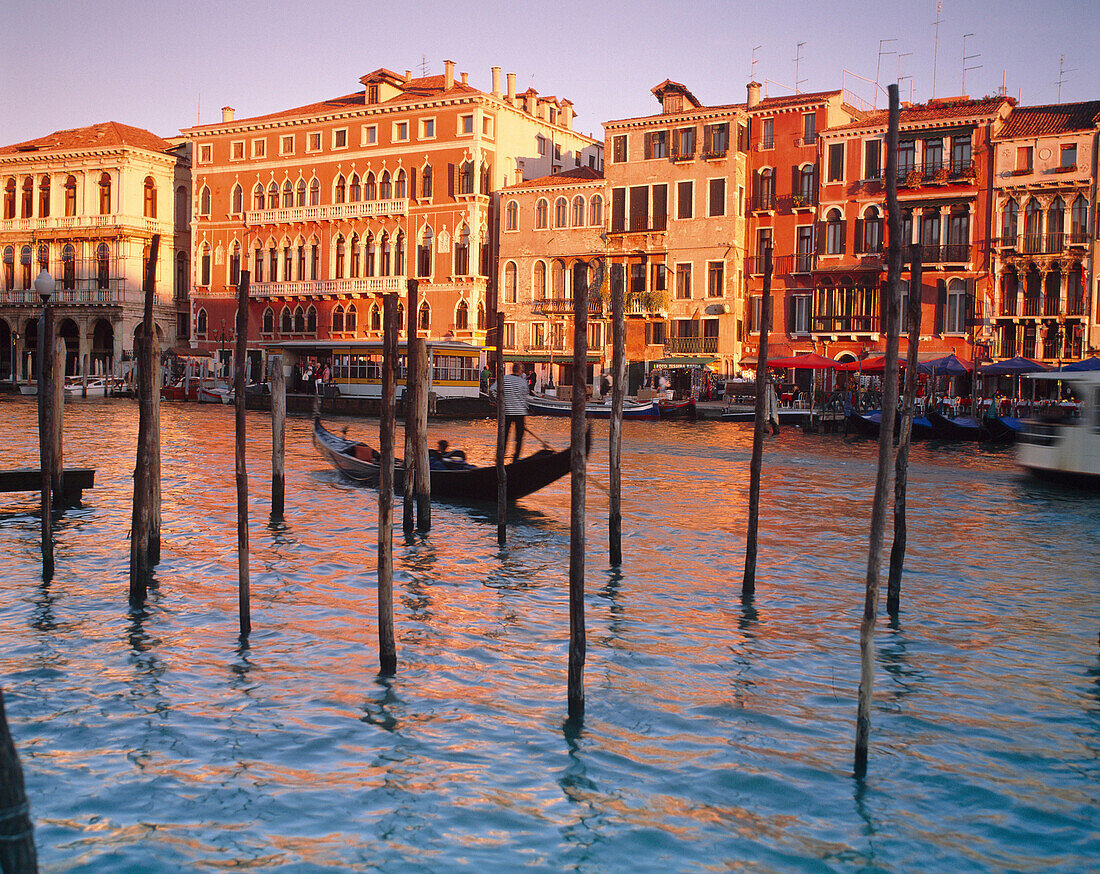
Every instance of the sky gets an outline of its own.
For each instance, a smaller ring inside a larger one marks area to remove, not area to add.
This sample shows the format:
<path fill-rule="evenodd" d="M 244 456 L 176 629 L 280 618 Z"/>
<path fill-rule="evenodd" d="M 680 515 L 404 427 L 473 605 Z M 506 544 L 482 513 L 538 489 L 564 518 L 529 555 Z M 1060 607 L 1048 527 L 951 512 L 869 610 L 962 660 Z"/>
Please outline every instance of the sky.
<path fill-rule="evenodd" d="M 137 126 L 166 137 L 194 124 L 219 122 L 221 106 L 232 105 L 241 119 L 357 91 L 360 76 L 379 68 L 440 74 L 446 58 L 471 75 L 469 83 L 488 92 L 494 64 L 517 74 L 517 90 L 534 89 L 574 101 L 579 130 L 602 137 L 602 121 L 655 113 L 658 105 L 649 90 L 667 78 L 685 84 L 703 104 L 743 103 L 750 74 L 763 84 L 766 97 L 787 94 L 799 91 L 847 88 L 858 105 L 874 105 L 876 71 L 882 88 L 899 77 L 902 100 L 939 97 L 963 94 L 963 54 L 967 54 L 966 92 L 975 97 L 996 93 L 1004 77 L 1008 94 L 1028 105 L 1058 102 L 1060 62 L 1064 69 L 1061 102 L 1100 99 L 1100 4 L 1095 0 L 942 0 L 936 51 L 936 0 L 849 0 L 737 0 L 685 2 L 563 0 L 539 5 L 493 0 L 470 3 L 269 0 L 265 3 L 203 0 L 170 3 L 159 0 L 0 0 L 0 145 L 12 144 L 56 131 L 110 120 Z"/>

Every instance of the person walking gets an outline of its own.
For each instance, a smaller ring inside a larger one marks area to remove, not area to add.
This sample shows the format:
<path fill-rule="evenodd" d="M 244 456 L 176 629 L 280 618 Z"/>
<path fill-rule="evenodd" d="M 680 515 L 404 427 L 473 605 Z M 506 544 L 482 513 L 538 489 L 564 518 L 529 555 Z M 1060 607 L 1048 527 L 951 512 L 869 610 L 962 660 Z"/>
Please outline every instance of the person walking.
<path fill-rule="evenodd" d="M 525 428 L 525 418 L 528 412 L 528 403 L 529 389 L 527 380 L 523 377 L 523 365 L 516 361 L 512 367 L 512 372 L 503 377 L 503 397 L 505 420 L 504 450 L 506 455 L 509 430 L 515 425 L 516 431 L 514 460 L 519 460 Z"/>

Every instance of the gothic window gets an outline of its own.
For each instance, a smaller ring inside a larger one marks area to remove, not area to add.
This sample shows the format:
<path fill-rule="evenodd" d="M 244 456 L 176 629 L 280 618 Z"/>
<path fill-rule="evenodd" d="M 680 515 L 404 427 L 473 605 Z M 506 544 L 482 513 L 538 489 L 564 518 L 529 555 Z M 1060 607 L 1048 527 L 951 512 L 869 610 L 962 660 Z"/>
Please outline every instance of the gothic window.
<path fill-rule="evenodd" d="M 398 171 L 395 179 L 394 190 L 394 197 L 398 199 L 406 198 L 407 179 L 405 171 L 403 169 Z"/>
<path fill-rule="evenodd" d="M 271 307 L 265 307 L 262 318 L 262 332 L 265 333 L 270 334 L 274 332 L 274 313 Z"/>
<path fill-rule="evenodd" d="M 263 210 L 265 207 L 265 198 L 264 189 L 261 183 L 257 183 L 254 188 L 253 193 L 253 210 Z"/>
<path fill-rule="evenodd" d="M 211 211 L 211 198 L 210 189 L 204 185 L 200 191 L 199 208 L 199 212 L 201 216 L 209 216 Z M 102 207 L 102 200 L 101 202 L 101 209 Z"/>
<path fill-rule="evenodd" d="M 353 173 L 350 180 L 348 202 L 358 202 L 360 199 L 360 181 L 358 175 Z"/>
<path fill-rule="evenodd" d="M 555 202 L 555 227 L 559 228 L 568 226 L 567 219 L 567 203 L 565 197 L 558 197 Z"/>
<path fill-rule="evenodd" d="M 379 183 L 379 199 L 383 200 L 387 200 L 391 199 L 392 192 L 391 185 L 391 178 L 388 170 L 383 170 Z"/>
<path fill-rule="evenodd" d="M 455 311 L 455 326 L 457 330 L 468 330 L 468 314 L 469 308 L 466 300 L 460 300 Z"/>
<path fill-rule="evenodd" d="M 602 226 L 602 208 L 603 204 L 601 196 L 597 194 L 593 196 L 590 202 L 589 213 L 589 224 L 592 226 Z"/>
<path fill-rule="evenodd" d="M 290 307 L 284 306 L 281 313 L 281 323 L 280 327 L 283 334 L 288 334 L 293 332 L 293 319 Z"/>
<path fill-rule="evenodd" d="M 536 205 L 536 229 L 546 229 L 548 225 L 548 202 L 544 199 L 539 199 Z"/>
<path fill-rule="evenodd" d="M 344 175 L 340 174 L 336 179 L 334 191 L 334 204 L 342 204 L 345 202 L 346 186 Z"/>
<path fill-rule="evenodd" d="M 518 204 L 514 201 L 510 201 L 506 208 L 506 230 L 511 231 L 517 230 L 518 224 Z"/>
<path fill-rule="evenodd" d="M 232 190 L 231 197 L 231 212 L 237 214 L 243 212 L 243 192 L 242 188 L 239 184 L 235 184 Z"/>
<path fill-rule="evenodd" d="M 427 302 L 425 301 L 421 303 L 418 314 L 418 326 L 419 330 L 428 331 L 430 330 L 431 317 L 430 308 Z"/>
<path fill-rule="evenodd" d="M 339 333 L 344 331 L 344 311 L 341 305 L 337 304 L 332 311 L 331 327 L 332 333 Z"/>
<path fill-rule="evenodd" d="M 575 227 L 580 227 L 584 225 L 585 213 L 585 204 L 583 196 L 578 195 L 574 197 L 572 204 L 572 225 Z"/>

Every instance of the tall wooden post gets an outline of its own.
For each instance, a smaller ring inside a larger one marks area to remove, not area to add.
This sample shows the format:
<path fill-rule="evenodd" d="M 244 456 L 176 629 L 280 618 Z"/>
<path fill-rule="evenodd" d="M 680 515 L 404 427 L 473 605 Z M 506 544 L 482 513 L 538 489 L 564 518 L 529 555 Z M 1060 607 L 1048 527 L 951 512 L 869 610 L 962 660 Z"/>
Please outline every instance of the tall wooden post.
<path fill-rule="evenodd" d="M 568 664 L 568 714 L 570 719 L 583 719 L 585 705 L 584 668 L 586 657 L 586 637 L 584 603 L 585 548 L 586 426 L 587 315 L 588 311 L 587 263 L 576 262 L 573 274 L 574 315 L 573 384 L 572 394 L 570 458 L 571 462 L 570 561 L 569 571 L 570 633 Z"/>
<path fill-rule="evenodd" d="M 0 870 L 7 874 L 32 874 L 38 870 L 33 828 L 20 760 L 7 722 L 2 690 L 0 690 Z"/>
<path fill-rule="evenodd" d="M 920 245 L 909 244 L 910 276 L 908 300 L 908 344 L 902 406 L 902 419 L 895 465 L 894 502 L 894 535 L 891 551 L 887 595 L 887 614 L 896 619 L 900 604 L 900 586 L 907 541 L 906 508 L 908 463 L 910 450 L 918 363 L 918 349 L 922 314 L 921 309 L 922 267 Z"/>
<path fill-rule="evenodd" d="M 246 466 L 246 383 L 245 370 L 247 354 L 248 326 L 248 307 L 250 272 L 242 269 L 238 289 L 238 306 L 236 318 L 236 336 L 234 362 L 235 422 L 235 463 L 237 502 L 237 527 L 240 633 L 243 638 L 251 632 L 250 606 L 249 542 L 248 521 L 248 482 Z"/>
<path fill-rule="evenodd" d="M 53 310 L 45 298 L 38 329 L 37 355 L 38 359 L 37 394 L 39 425 L 41 485 L 41 545 L 43 556 L 43 574 L 47 579 L 53 576 L 54 564 L 52 528 L 53 504 L 53 489 L 52 480 L 53 462 L 52 455 L 54 446 L 52 418 L 53 412 L 51 379 L 54 363 L 51 352 L 53 348 L 54 326 Z"/>
<path fill-rule="evenodd" d="M 889 479 L 893 467 L 892 458 L 893 433 L 898 399 L 898 354 L 899 290 L 902 259 L 900 210 L 897 198 L 897 157 L 899 114 L 898 89 L 896 83 L 888 86 L 889 100 L 888 129 L 886 143 L 886 192 L 889 241 L 887 253 L 886 328 L 887 335 L 877 473 L 870 530 L 864 609 L 860 629 L 861 673 L 858 696 L 854 774 L 859 780 L 866 776 L 870 723 L 870 713 L 873 694 L 873 636 L 877 615 L 880 569 Z"/>
<path fill-rule="evenodd" d="M 389 675 L 395 673 L 397 668 L 393 607 L 393 568 L 392 545 L 395 449 L 395 376 L 398 353 L 397 301 L 395 294 L 385 294 L 384 298 L 383 321 L 383 355 L 379 445 L 380 461 L 377 567 L 378 588 L 377 601 L 379 657 L 381 673 Z"/>
<path fill-rule="evenodd" d="M 154 323 L 149 334 L 149 368 L 150 388 L 149 407 L 150 413 L 151 469 L 149 483 L 151 502 L 149 541 L 150 564 L 155 566 L 160 561 L 162 516 L 161 509 L 161 446 L 160 423 L 160 392 L 162 381 L 162 370 L 160 362 L 160 342 Z"/>
<path fill-rule="evenodd" d="M 286 379 L 282 355 L 274 355 L 269 358 L 268 371 L 268 381 L 271 399 L 272 421 L 272 472 L 271 495 L 271 516 L 274 521 L 282 520 L 285 512 L 285 430 L 286 408 Z"/>
<path fill-rule="evenodd" d="M 506 452 L 506 440 L 503 381 L 505 372 L 503 349 L 504 342 L 504 311 L 497 311 L 495 315 L 496 356 L 495 363 L 496 383 L 497 443 L 496 465 L 497 483 L 497 529 L 498 545 L 505 545 L 507 537 L 507 475 L 505 458 Z"/>
<path fill-rule="evenodd" d="M 620 565 L 622 560 L 621 540 L 622 526 L 621 499 L 621 459 L 622 419 L 626 385 L 625 326 L 624 303 L 625 267 L 617 265 L 622 272 L 611 270 L 609 275 L 612 318 L 612 406 L 609 425 L 609 560 L 612 565 Z"/>
<path fill-rule="evenodd" d="M 405 468 L 403 514 L 403 530 L 406 535 L 411 534 L 414 529 L 414 497 L 419 473 L 414 462 L 418 444 L 417 363 L 414 347 L 417 332 L 418 280 L 411 278 L 407 280 L 407 319 L 405 408 L 404 423 L 405 427 L 404 460 Z"/>
<path fill-rule="evenodd" d="M 750 466 L 750 482 L 746 549 L 742 593 L 742 600 L 751 599 L 755 592 L 755 577 L 758 543 L 758 526 L 760 487 L 764 433 L 767 426 L 768 393 L 769 389 L 767 371 L 768 345 L 772 309 L 771 294 L 771 283 L 773 267 L 773 253 L 770 243 L 764 251 L 764 281 L 761 308 L 761 320 L 756 377 L 756 390 L 753 447 Z"/>
<path fill-rule="evenodd" d="M 416 380 L 417 386 L 414 416 L 416 424 L 412 460 L 415 472 L 415 486 L 417 530 L 425 534 L 431 529 L 431 488 L 427 436 L 427 423 L 429 387 L 431 375 L 426 338 L 417 338 L 414 344 L 414 351 L 412 355 L 416 362 Z M 406 468 L 410 457 L 406 455 Z"/>

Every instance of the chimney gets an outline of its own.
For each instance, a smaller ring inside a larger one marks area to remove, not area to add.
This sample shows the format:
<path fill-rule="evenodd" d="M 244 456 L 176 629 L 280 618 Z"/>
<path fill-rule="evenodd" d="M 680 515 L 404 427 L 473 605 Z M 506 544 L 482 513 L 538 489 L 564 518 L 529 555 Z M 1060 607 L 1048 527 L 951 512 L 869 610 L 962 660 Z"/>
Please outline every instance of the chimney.
<path fill-rule="evenodd" d="M 528 89 L 525 93 L 525 108 L 528 115 L 535 116 L 536 114 L 537 98 L 537 92 L 533 89 Z"/>
<path fill-rule="evenodd" d="M 408 69 L 405 72 L 405 80 L 407 81 L 411 80 L 412 76 L 411 75 L 412 71 Z"/>
<path fill-rule="evenodd" d="M 222 119 L 223 123 L 233 122 L 235 119 L 235 108 L 228 106 L 222 107 Z"/>
<path fill-rule="evenodd" d="M 451 60 L 445 60 L 445 79 L 444 90 L 448 91 L 452 89 L 454 85 L 455 62 Z"/>
<path fill-rule="evenodd" d="M 492 75 L 492 95 L 497 98 L 501 98 L 501 67 L 497 66 L 491 67 Z"/>
<path fill-rule="evenodd" d="M 516 94 L 515 88 L 516 80 L 516 74 L 510 71 L 507 75 L 507 97 L 509 102 L 513 105 L 515 104 Z"/>
<path fill-rule="evenodd" d="M 468 73 L 463 71 L 460 75 L 461 79 L 461 84 L 466 85 L 468 84 Z"/>
<path fill-rule="evenodd" d="M 573 120 L 575 115 L 572 102 L 567 99 L 562 101 L 561 118 L 561 123 L 567 130 L 573 130 Z"/>
<path fill-rule="evenodd" d="M 747 108 L 754 108 L 760 101 L 760 96 L 761 84 L 755 81 L 751 81 L 747 86 Z"/>

